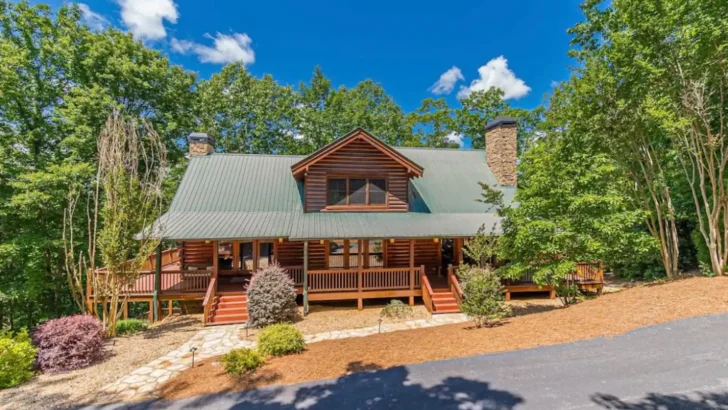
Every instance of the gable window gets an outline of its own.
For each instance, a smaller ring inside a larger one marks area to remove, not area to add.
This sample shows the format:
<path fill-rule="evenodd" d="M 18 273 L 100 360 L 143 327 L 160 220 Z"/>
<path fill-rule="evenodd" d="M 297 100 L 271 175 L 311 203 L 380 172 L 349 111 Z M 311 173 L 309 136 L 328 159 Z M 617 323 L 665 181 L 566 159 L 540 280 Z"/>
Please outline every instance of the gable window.
<path fill-rule="evenodd" d="M 328 205 L 347 205 L 347 180 L 343 178 L 341 179 L 328 179 Z"/>
<path fill-rule="evenodd" d="M 327 205 L 332 207 L 341 206 L 385 206 L 387 203 L 387 180 L 384 178 L 355 178 L 329 178 L 327 182 Z"/>

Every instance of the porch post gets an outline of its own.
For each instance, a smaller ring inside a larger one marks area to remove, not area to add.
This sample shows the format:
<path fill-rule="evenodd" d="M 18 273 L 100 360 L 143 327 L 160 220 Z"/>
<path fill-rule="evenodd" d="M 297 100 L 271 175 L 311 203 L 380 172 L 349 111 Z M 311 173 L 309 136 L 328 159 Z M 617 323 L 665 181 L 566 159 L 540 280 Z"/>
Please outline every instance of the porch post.
<path fill-rule="evenodd" d="M 303 305 L 304 315 L 307 315 L 309 310 L 308 301 L 308 267 L 309 245 L 308 241 L 304 241 L 303 271 Z"/>
<path fill-rule="evenodd" d="M 362 290 L 363 292 L 362 282 L 364 255 L 362 252 L 363 250 L 363 240 L 358 240 L 357 249 L 358 252 L 357 257 L 357 262 L 358 294 L 358 310 L 363 310 L 363 305 Z"/>
<path fill-rule="evenodd" d="M 216 241 L 212 241 L 213 249 L 213 277 L 216 278 L 218 277 L 219 266 L 218 249 L 218 242 Z"/>
<path fill-rule="evenodd" d="M 415 241 L 410 239 L 410 259 L 409 263 L 410 273 L 410 288 L 409 305 L 414 307 L 414 283 L 415 279 L 414 256 L 414 249 Z"/>
<path fill-rule="evenodd" d="M 159 295 L 161 287 L 162 256 L 162 243 L 161 240 L 156 250 L 155 271 L 155 277 L 153 297 L 153 313 L 153 322 L 159 321 L 159 305 L 160 307 Z"/>

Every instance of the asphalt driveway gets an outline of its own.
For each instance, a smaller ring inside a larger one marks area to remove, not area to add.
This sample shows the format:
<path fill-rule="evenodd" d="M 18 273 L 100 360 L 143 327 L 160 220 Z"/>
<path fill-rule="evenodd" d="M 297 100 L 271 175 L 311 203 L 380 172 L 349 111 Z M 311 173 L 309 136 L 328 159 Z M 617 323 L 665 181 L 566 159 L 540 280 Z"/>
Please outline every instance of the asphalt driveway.
<path fill-rule="evenodd" d="M 467 410 L 490 409 L 715 409 L 728 409 L 728 314 L 688 319 L 641 329 L 613 339 L 599 339 L 511 352 L 424 363 L 356 374 L 332 380 L 312 382 L 289 386 L 276 386 L 248 392 L 211 395 L 171 402 L 155 401 L 126 405 L 105 406 L 104 409 L 261 409 L 270 410 L 293 409 L 454 409 Z"/>

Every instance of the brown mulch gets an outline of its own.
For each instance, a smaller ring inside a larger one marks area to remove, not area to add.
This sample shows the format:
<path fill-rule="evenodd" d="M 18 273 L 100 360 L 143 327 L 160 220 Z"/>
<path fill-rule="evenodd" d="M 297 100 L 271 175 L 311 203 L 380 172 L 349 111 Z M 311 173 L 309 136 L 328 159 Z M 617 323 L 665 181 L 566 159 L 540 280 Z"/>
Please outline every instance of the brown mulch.
<path fill-rule="evenodd" d="M 161 394 L 164 399 L 173 399 L 227 391 L 239 391 L 275 384 L 291 384 L 312 380 L 333 378 L 355 372 L 385 368 L 414 363 L 536 347 L 600 337 L 612 337 L 642 327 L 689 317 L 728 312 L 728 277 L 708 278 L 701 277 L 673 281 L 665 283 L 639 286 L 586 301 L 566 309 L 556 309 L 512 318 L 495 327 L 476 329 L 470 324 L 451 325 L 383 334 L 365 337 L 313 343 L 303 354 L 271 359 L 253 374 L 242 378 L 232 377 L 212 358 L 170 380 L 163 386 Z"/>
<path fill-rule="evenodd" d="M 11 409 L 53 409 L 77 407 L 89 403 L 103 386 L 113 382 L 138 367 L 174 349 L 191 338 L 194 334 L 202 328 L 202 315 L 193 316 L 173 316 L 154 325 L 151 329 L 138 334 L 107 339 L 104 344 L 104 360 L 85 368 L 65 373 L 52 375 L 38 374 L 28 382 L 14 388 L 0 390 L 0 410 Z"/>

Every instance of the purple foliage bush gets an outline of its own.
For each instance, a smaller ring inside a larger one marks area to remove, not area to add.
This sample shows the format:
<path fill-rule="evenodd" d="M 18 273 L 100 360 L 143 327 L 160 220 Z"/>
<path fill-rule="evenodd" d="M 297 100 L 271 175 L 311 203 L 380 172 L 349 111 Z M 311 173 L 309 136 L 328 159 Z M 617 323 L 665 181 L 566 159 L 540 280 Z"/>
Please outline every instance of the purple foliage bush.
<path fill-rule="evenodd" d="M 51 320 L 37 327 L 32 336 L 33 344 L 38 348 L 37 365 L 46 373 L 58 373 L 82 368 L 88 366 L 101 358 L 103 341 L 105 330 L 103 325 L 96 317 L 89 315 L 74 315 Z"/>
<path fill-rule="evenodd" d="M 260 270 L 255 273 L 247 289 L 248 309 L 249 319 L 252 326 L 260 328 L 274 324 L 294 321 L 297 313 L 296 294 L 294 283 L 285 270 L 276 264 Z"/>

